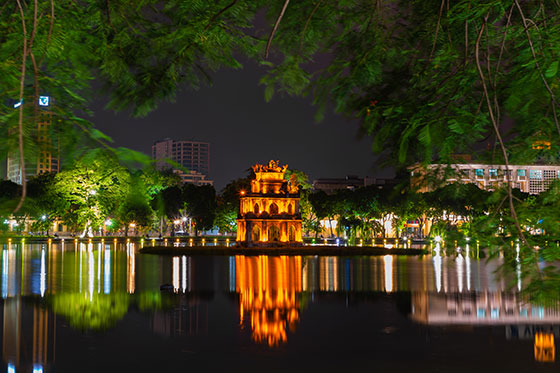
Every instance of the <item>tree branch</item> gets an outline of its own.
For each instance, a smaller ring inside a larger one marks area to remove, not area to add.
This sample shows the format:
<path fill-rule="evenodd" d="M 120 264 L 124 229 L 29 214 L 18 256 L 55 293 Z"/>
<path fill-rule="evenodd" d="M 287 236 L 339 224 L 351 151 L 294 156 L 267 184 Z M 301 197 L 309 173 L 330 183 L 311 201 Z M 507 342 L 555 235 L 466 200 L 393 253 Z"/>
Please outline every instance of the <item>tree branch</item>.
<path fill-rule="evenodd" d="M 18 133 L 19 155 L 19 162 L 22 185 L 22 193 L 19 201 L 13 212 L 13 214 L 17 213 L 22 206 L 25 199 L 27 190 L 26 184 L 23 139 L 23 102 L 25 78 L 27 51 L 27 31 L 25 23 L 25 17 L 23 9 L 21 5 L 20 0 L 16 0 L 19 10 L 22 22 L 23 40 L 22 62 L 21 66 L 20 85 L 20 92 L 19 97 L 20 101 L 18 123 Z"/>
<path fill-rule="evenodd" d="M 301 55 L 301 51 L 303 46 L 304 39 L 307 28 L 314 14 L 317 10 L 323 0 L 319 0 L 308 17 L 306 21 L 300 38 L 300 42 L 299 46 L 298 55 Z"/>
<path fill-rule="evenodd" d="M 442 15 L 445 2 L 445 0 L 442 0 L 441 3 L 437 22 L 436 27 L 433 44 L 432 47 L 428 60 L 431 61 L 434 52 L 436 47 L 437 41 L 441 20 Z"/>
<path fill-rule="evenodd" d="M 533 45 L 533 44 L 527 25 L 527 20 L 519 3 L 518 0 L 514 0 L 515 4 L 519 11 L 530 48 L 535 65 L 536 69 L 540 76 L 542 81 L 550 96 L 552 103 L 553 115 L 557 131 L 560 136 L 560 126 L 555 108 L 557 104 L 555 96 L 552 90 L 548 84 L 540 68 Z"/>
<path fill-rule="evenodd" d="M 264 58 L 267 59 L 268 57 L 270 47 L 275 34 L 280 23 L 283 17 L 290 0 L 285 0 L 284 4 L 278 17 L 270 34 L 268 40 L 265 51 Z"/>
<path fill-rule="evenodd" d="M 506 173 L 508 189 L 508 196 L 510 208 L 510 212 L 519 235 L 525 245 L 530 248 L 529 244 L 526 239 L 523 231 L 520 226 L 513 201 L 511 176 L 507 152 L 495 118 L 486 83 L 486 79 L 481 67 L 479 53 L 480 41 L 485 28 L 488 17 L 488 14 L 487 14 L 479 32 L 475 45 L 475 60 L 480 79 L 483 87 L 483 91 L 492 125 L 501 148 L 506 168 Z"/>

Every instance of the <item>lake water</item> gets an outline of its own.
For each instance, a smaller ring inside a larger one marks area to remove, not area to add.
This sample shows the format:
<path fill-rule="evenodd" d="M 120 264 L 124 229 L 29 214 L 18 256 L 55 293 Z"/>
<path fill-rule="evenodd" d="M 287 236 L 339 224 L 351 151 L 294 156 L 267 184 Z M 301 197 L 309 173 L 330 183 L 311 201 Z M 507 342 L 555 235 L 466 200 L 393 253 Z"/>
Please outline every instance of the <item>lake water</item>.
<path fill-rule="evenodd" d="M 176 257 L 139 254 L 136 244 L 76 244 L 71 241 L 66 244 L 3 244 L 0 261 L 2 372 L 187 371 L 317 371 L 438 372 L 557 371 L 555 340 L 560 334 L 560 309 L 556 301 L 545 307 L 529 304 L 519 292 L 523 285 L 515 271 L 505 278 L 496 273 L 500 260 L 489 262 L 464 256 L 445 257 L 437 256 L 411 257 L 384 256 L 368 257 L 308 257 L 286 256 Z"/>

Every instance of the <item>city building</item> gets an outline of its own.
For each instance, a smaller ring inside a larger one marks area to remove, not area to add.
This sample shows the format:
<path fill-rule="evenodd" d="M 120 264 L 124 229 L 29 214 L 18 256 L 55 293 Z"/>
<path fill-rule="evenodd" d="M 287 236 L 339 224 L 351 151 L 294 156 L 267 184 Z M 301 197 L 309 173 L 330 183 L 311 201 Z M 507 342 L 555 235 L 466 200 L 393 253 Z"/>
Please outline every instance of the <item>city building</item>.
<path fill-rule="evenodd" d="M 22 184 L 22 175 L 25 174 L 26 180 L 33 176 L 48 172 L 58 172 L 60 166 L 59 153 L 56 147 L 56 141 L 53 141 L 52 135 L 50 131 L 52 123 L 52 111 L 48 109 L 53 104 L 52 99 L 48 96 L 40 96 L 39 101 L 39 106 L 38 119 L 36 131 L 36 147 L 32 149 L 28 147 L 24 148 L 25 164 L 25 172 L 23 172 L 20 164 L 19 151 L 16 150 L 8 154 L 6 167 L 7 175 L 7 179 L 12 181 L 18 184 Z M 19 107 L 17 103 L 14 107 Z"/>
<path fill-rule="evenodd" d="M 299 189 L 297 183 L 297 178 L 294 174 L 289 182 L 283 178 L 288 165 L 280 167 L 278 161 L 270 161 L 268 165 L 258 164 L 252 167 L 256 177 L 251 182 L 251 192 L 241 191 L 240 206 L 240 212 L 237 221 L 237 244 L 250 246 L 259 245 L 263 246 L 280 244 L 302 244 L 302 222 L 299 207 Z"/>
<path fill-rule="evenodd" d="M 180 176 L 183 183 L 188 183 L 193 184 L 198 186 L 207 185 L 213 185 L 213 180 L 206 179 L 207 175 L 194 171 L 186 172 L 182 170 L 173 170 L 174 173 Z"/>
<path fill-rule="evenodd" d="M 426 167 L 416 166 L 410 168 L 411 174 L 411 186 L 418 188 L 418 192 L 425 192 L 433 190 L 443 181 L 447 183 L 457 182 L 466 183 L 474 183 L 480 188 L 486 190 L 493 190 L 508 182 L 508 174 L 511 179 L 512 187 L 529 194 L 537 194 L 543 192 L 549 187 L 553 180 L 560 179 L 560 166 L 554 165 L 509 165 L 508 169 L 503 165 L 492 165 L 472 163 L 465 164 L 453 164 L 449 165 L 437 164 L 431 164 Z M 434 183 L 430 183 L 430 179 L 427 175 L 433 175 Z"/>
<path fill-rule="evenodd" d="M 210 144 L 205 142 L 193 141 L 177 141 L 168 138 L 154 142 L 152 148 L 152 157 L 157 160 L 156 166 L 159 170 L 173 167 L 165 160 L 169 160 L 178 164 L 189 172 L 181 170 L 175 170 L 176 173 L 180 175 L 184 182 L 189 183 L 193 183 L 199 185 L 212 184 L 213 182 L 207 179 L 210 171 Z"/>
<path fill-rule="evenodd" d="M 362 178 L 355 175 L 349 175 L 344 178 L 321 178 L 313 181 L 313 189 L 316 191 L 322 190 L 328 194 L 332 194 L 337 190 L 342 190 L 346 189 L 351 190 L 361 187 L 376 185 L 380 188 L 389 187 L 393 187 L 398 184 L 399 180 L 393 179 L 380 179 L 368 177 Z"/>

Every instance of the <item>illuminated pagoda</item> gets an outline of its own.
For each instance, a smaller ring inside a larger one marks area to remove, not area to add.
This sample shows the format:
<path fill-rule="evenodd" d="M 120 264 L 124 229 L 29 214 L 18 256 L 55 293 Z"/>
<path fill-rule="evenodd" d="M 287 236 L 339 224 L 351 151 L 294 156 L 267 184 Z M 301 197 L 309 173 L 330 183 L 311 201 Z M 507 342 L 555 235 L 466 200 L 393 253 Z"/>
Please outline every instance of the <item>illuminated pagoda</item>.
<path fill-rule="evenodd" d="M 252 167 L 255 174 L 255 179 L 251 181 L 251 192 L 241 191 L 240 206 L 240 213 L 237 220 L 237 243 L 246 246 L 272 246 L 280 244 L 289 245 L 302 245 L 301 217 L 299 209 L 299 192 L 296 175 L 292 175 L 290 181 L 283 179 L 288 165 L 280 167 L 278 161 L 270 161 L 268 165 L 258 164 Z"/>

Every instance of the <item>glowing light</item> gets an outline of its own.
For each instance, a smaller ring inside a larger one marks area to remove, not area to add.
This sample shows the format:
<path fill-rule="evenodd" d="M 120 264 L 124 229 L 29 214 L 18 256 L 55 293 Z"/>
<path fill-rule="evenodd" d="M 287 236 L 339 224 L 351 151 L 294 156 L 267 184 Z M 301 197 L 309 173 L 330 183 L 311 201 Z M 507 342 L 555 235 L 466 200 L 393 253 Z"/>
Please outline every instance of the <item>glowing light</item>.
<path fill-rule="evenodd" d="M 43 373 L 43 369 L 42 365 L 36 364 L 35 365 L 34 363 L 32 372 L 35 373 Z"/>
<path fill-rule="evenodd" d="M 243 190 L 241 190 L 240 193 L 242 196 L 245 195 L 246 192 Z"/>
<path fill-rule="evenodd" d="M 47 215 L 42 215 L 41 218 L 41 220 L 45 221 L 47 217 L 45 216 Z"/>
<path fill-rule="evenodd" d="M 130 223 L 129 226 L 131 228 L 135 228 L 136 226 L 136 224 L 134 223 Z"/>
<path fill-rule="evenodd" d="M 18 108 L 22 105 L 23 101 L 23 99 L 21 99 L 21 100 L 13 105 L 13 108 Z"/>
<path fill-rule="evenodd" d="M 176 225 L 177 225 L 181 224 L 181 220 L 177 219 L 172 222 Z"/>
<path fill-rule="evenodd" d="M 92 195 L 96 195 L 97 193 L 97 191 L 96 190 L 92 190 L 87 194 Z"/>
<path fill-rule="evenodd" d="M 441 236 L 438 235 L 434 237 L 434 241 L 437 243 L 441 242 L 442 240 Z"/>
<path fill-rule="evenodd" d="M 12 363 L 8 363 L 7 372 L 8 373 L 16 373 L 16 371 L 15 367 Z"/>
<path fill-rule="evenodd" d="M 183 222 L 186 222 L 187 220 L 186 216 L 185 218 L 184 216 L 182 219 Z"/>
<path fill-rule="evenodd" d="M 104 224 L 106 225 L 104 226 L 110 226 L 112 225 L 112 221 L 109 219 L 107 219 Z"/>

